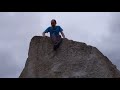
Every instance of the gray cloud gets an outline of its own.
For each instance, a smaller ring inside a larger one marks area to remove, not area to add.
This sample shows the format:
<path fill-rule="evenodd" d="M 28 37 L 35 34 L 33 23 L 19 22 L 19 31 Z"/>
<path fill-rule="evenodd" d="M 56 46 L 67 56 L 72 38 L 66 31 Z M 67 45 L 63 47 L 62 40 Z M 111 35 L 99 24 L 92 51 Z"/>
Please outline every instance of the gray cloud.
<path fill-rule="evenodd" d="M 101 49 L 106 56 L 108 56 L 109 59 L 116 65 L 117 65 L 118 69 L 120 69 L 120 54 L 119 56 L 120 52 L 120 46 L 119 48 L 120 42 L 120 13 L 116 12 L 117 13 L 111 13 L 111 16 L 109 24 L 109 30 L 108 28 L 109 32 L 109 36 L 105 38 L 104 36 L 102 39 L 103 44 L 101 48 Z"/>
<path fill-rule="evenodd" d="M 39 32 L 40 18 L 39 13 L 14 13 L 14 12 L 9 13 L 5 12 L 7 13 L 0 13 L 0 52 L 1 50 L 0 55 L 0 77 L 18 77 L 24 66 L 25 62 L 26 61 L 29 47 L 29 43 L 32 37 L 35 35 L 39 34 Z"/>
<path fill-rule="evenodd" d="M 15 55 L 10 54 L 12 53 L 7 51 L 4 51 L 0 52 L 0 77 L 3 78 L 15 77 L 15 74 L 16 76 L 19 70 L 20 72 L 20 70 L 16 63 L 14 59 L 15 59 L 14 56 Z"/>

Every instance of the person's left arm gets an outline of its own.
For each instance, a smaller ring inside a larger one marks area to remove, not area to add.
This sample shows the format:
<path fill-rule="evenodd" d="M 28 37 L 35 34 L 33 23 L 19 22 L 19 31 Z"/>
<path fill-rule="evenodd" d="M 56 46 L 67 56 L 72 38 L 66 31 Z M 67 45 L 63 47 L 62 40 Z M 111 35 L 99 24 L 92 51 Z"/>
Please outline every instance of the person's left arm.
<path fill-rule="evenodd" d="M 64 35 L 63 31 L 61 31 L 61 35 L 62 35 L 64 39 L 65 37 L 65 33 Z"/>
<path fill-rule="evenodd" d="M 60 31 L 60 32 L 63 38 L 65 38 L 65 33 L 64 35 L 63 30 L 59 25 Z"/>

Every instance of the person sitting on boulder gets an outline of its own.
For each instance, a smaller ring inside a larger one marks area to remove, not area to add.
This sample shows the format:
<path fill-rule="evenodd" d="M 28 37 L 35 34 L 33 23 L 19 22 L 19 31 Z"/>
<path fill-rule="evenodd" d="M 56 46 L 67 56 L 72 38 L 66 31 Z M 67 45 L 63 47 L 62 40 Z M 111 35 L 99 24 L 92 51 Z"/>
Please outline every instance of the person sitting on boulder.
<path fill-rule="evenodd" d="M 50 33 L 50 37 L 54 45 L 53 49 L 56 50 L 59 46 L 62 41 L 61 35 L 62 35 L 63 38 L 65 38 L 65 36 L 63 32 L 63 30 L 60 26 L 56 26 L 57 23 L 55 19 L 52 19 L 51 22 L 51 26 L 49 27 L 42 33 L 43 37 L 45 37 L 45 33 L 51 32 Z M 60 36 L 59 33 L 61 33 L 61 34 Z"/>

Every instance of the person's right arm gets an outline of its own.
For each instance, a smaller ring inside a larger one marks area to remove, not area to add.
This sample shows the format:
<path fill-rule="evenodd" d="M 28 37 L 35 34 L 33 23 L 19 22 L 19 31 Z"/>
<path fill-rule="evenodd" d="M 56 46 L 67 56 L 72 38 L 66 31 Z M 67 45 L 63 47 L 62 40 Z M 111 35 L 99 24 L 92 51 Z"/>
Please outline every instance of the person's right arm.
<path fill-rule="evenodd" d="M 49 27 L 42 33 L 43 37 L 45 37 L 45 33 L 48 33 L 49 31 Z"/>
<path fill-rule="evenodd" d="M 45 37 L 45 32 L 42 33 L 43 37 Z"/>

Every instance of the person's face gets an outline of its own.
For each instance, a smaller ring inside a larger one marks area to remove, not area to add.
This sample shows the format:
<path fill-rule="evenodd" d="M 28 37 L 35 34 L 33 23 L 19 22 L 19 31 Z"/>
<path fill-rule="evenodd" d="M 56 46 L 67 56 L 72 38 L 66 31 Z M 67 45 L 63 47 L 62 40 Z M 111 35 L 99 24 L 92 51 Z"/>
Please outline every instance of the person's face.
<path fill-rule="evenodd" d="M 51 26 L 56 26 L 56 23 L 53 19 L 51 22 Z"/>

